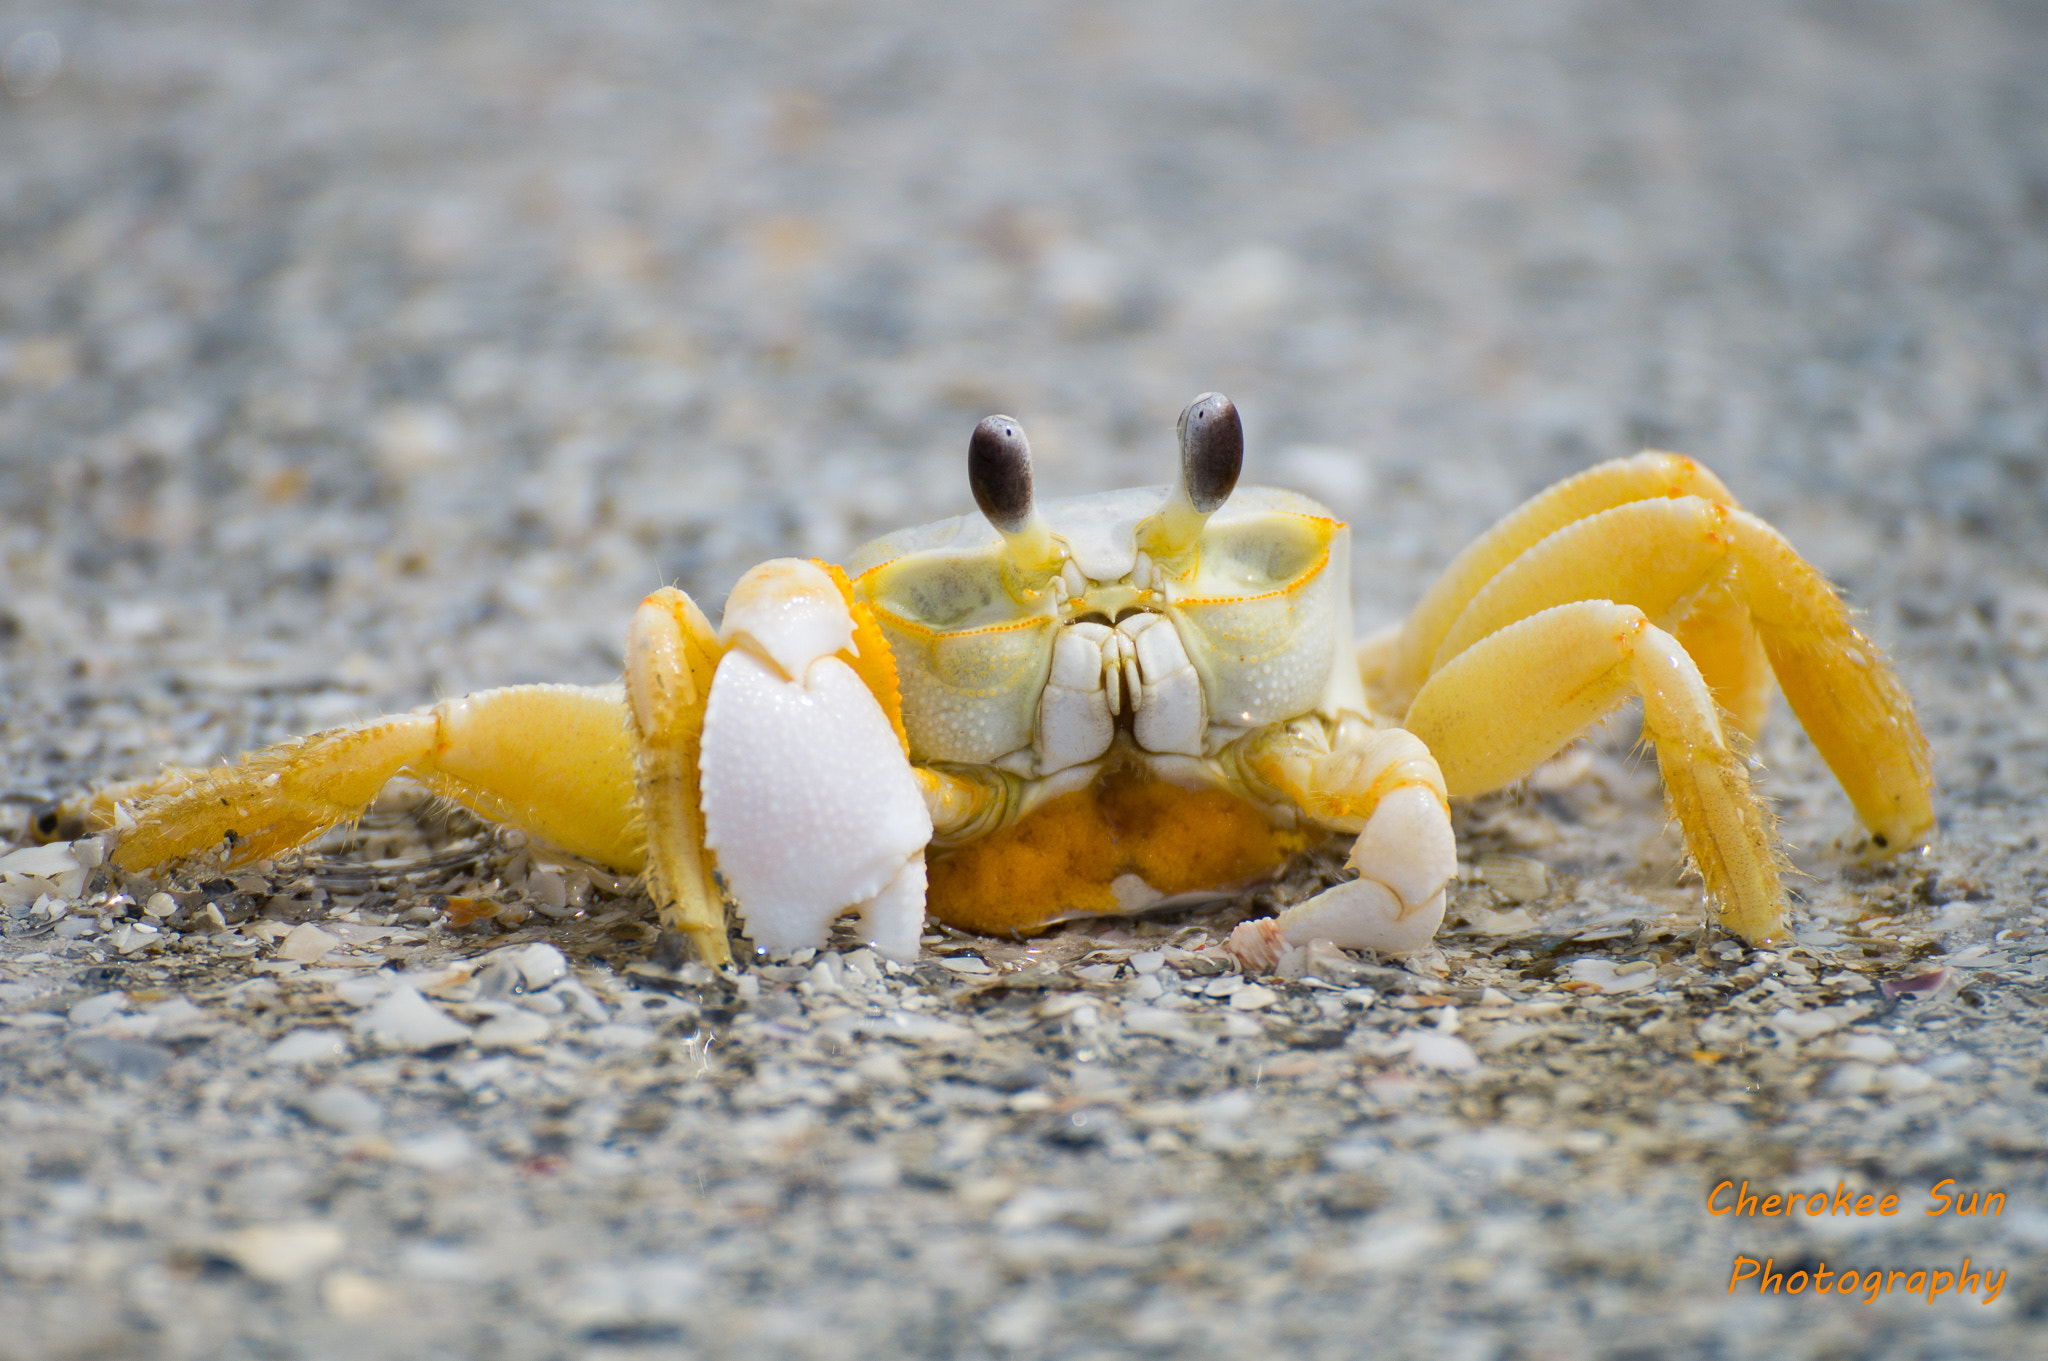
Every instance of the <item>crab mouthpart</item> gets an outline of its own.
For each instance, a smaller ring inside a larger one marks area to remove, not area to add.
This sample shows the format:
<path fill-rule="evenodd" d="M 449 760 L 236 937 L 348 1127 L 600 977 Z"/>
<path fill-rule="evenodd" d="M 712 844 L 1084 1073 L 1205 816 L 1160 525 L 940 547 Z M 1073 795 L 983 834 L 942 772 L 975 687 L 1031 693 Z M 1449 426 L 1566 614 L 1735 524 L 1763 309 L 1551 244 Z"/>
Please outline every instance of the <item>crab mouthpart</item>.
<path fill-rule="evenodd" d="M 1208 719 L 1200 680 L 1171 621 L 1157 613 L 1140 610 L 1112 625 L 1087 619 L 1067 624 L 1055 642 L 1051 670 L 1041 696 L 1034 745 L 1040 775 L 1047 775 L 1097 759 L 1108 751 L 1120 726 L 1127 729 L 1139 749 L 1164 754 L 1203 756 Z"/>

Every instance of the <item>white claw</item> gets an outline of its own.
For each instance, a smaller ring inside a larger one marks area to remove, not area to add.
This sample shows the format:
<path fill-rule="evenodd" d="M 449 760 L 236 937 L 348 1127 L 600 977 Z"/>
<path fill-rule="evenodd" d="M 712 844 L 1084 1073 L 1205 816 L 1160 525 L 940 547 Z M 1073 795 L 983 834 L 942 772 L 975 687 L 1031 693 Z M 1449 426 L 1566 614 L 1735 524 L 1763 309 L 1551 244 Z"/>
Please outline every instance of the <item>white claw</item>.
<path fill-rule="evenodd" d="M 706 839 L 756 946 L 773 954 L 825 944 L 831 922 L 847 907 L 863 906 L 863 926 L 881 953 L 902 959 L 916 954 L 924 913 L 923 849 L 933 831 L 927 807 L 892 726 L 856 672 L 835 655 L 848 633 L 826 616 L 811 582 L 795 573 L 795 602 L 779 605 L 767 589 L 758 590 L 740 630 L 755 646 L 736 645 L 720 659 L 707 704 L 700 767 Z M 845 608 L 829 578 L 811 568 L 828 589 L 842 619 Z"/>
<path fill-rule="evenodd" d="M 1446 905 L 1446 886 L 1456 869 L 1455 846 L 1446 809 L 1434 791 L 1417 785 L 1395 789 L 1383 798 L 1357 840 L 1348 863 L 1361 877 L 1336 885 L 1274 918 L 1240 924 L 1225 946 L 1247 971 L 1272 969 L 1282 948 L 1324 940 L 1340 946 L 1400 955 L 1426 949 L 1441 924 Z"/>
<path fill-rule="evenodd" d="M 721 624 L 721 639 L 725 644 L 750 643 L 757 652 L 774 662 L 788 678 L 801 681 L 806 667 L 815 659 L 852 647 L 853 622 L 838 588 L 829 575 L 815 563 L 803 559 L 785 558 L 767 561 L 746 573 L 728 596 Z"/>
<path fill-rule="evenodd" d="M 1404 917 L 1439 896 L 1446 882 L 1457 872 L 1455 842 L 1445 806 L 1433 790 L 1416 784 L 1394 789 L 1381 799 L 1350 853 L 1346 863 L 1363 877 L 1374 879 L 1392 889 L 1401 902 Z"/>
<path fill-rule="evenodd" d="M 881 956 L 901 961 L 914 960 L 920 948 L 924 923 L 927 880 L 923 857 L 919 856 L 906 862 L 886 887 L 861 908 L 861 931 L 870 946 Z"/>

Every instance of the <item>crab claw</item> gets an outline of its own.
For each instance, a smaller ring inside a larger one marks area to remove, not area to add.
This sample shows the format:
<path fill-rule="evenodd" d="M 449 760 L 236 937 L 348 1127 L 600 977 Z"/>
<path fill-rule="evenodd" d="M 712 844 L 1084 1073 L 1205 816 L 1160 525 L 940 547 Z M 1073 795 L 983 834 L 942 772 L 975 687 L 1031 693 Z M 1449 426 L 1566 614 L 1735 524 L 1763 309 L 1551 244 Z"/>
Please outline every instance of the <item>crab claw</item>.
<path fill-rule="evenodd" d="M 859 907 L 863 934 L 878 953 L 901 960 L 916 956 L 924 918 L 926 884 L 923 851 L 933 832 L 929 812 L 902 747 L 881 705 L 840 653 L 852 649 L 853 622 L 836 582 L 814 563 L 780 558 L 750 570 L 731 594 L 720 634 L 728 646 L 714 674 L 704 718 L 701 770 L 705 841 L 758 949 L 772 954 L 825 945 L 831 922 L 846 908 Z"/>
<path fill-rule="evenodd" d="M 1457 870 L 1455 844 L 1443 795 L 1432 782 L 1399 783 L 1378 799 L 1346 862 L 1359 877 L 1336 885 L 1272 918 L 1240 924 L 1232 933 L 1225 948 L 1249 972 L 1271 971 L 1283 950 L 1321 940 L 1341 946 L 1398 955 L 1426 949 L 1441 924 L 1446 908 L 1446 886 Z M 1391 732 L 1379 735 L 1408 747 L 1413 738 Z"/>

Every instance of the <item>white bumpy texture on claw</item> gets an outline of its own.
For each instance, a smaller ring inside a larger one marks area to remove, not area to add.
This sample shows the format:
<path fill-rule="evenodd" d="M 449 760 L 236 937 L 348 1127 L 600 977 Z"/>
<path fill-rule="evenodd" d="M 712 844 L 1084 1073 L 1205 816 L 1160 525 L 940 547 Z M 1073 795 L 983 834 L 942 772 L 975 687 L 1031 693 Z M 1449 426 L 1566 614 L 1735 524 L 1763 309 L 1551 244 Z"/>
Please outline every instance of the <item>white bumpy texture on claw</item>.
<path fill-rule="evenodd" d="M 1282 950 L 1321 940 L 1343 946 L 1399 955 L 1427 948 L 1441 923 L 1446 905 L 1446 885 L 1456 871 L 1455 844 L 1445 806 L 1433 789 L 1405 785 L 1383 798 L 1357 840 L 1347 863 L 1360 877 L 1333 887 L 1273 918 L 1243 923 L 1233 931 L 1226 948 L 1245 970 L 1264 972 L 1274 967 Z"/>
<path fill-rule="evenodd" d="M 755 569 L 732 594 L 722 632 L 735 644 L 719 661 L 706 708 L 699 769 L 707 841 L 756 947 L 774 954 L 825 945 L 831 922 L 847 907 L 860 907 L 863 933 L 879 953 L 899 960 L 916 956 L 926 909 L 923 850 L 933 831 L 926 804 L 887 716 L 853 669 L 833 654 L 849 637 L 825 618 L 827 605 L 846 615 L 833 581 L 812 564 L 782 559 Z"/>

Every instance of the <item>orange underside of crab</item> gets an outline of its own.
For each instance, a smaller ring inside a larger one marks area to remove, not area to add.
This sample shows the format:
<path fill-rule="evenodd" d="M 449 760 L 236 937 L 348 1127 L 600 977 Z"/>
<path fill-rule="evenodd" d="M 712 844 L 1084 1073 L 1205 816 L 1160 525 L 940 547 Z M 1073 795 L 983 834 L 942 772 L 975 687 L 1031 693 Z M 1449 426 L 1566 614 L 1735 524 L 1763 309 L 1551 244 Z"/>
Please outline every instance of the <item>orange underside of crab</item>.
<path fill-rule="evenodd" d="M 1233 890 L 1272 876 L 1289 859 L 1326 835 L 1321 829 L 1279 827 L 1257 806 L 1222 789 L 1190 789 L 1114 767 L 1090 786 L 1055 797 L 1014 824 L 976 842 L 930 856 L 927 908 L 933 917 L 959 929 L 999 935 L 1027 934 L 1072 917 L 1129 912 L 1137 879 L 1154 895 Z"/>

